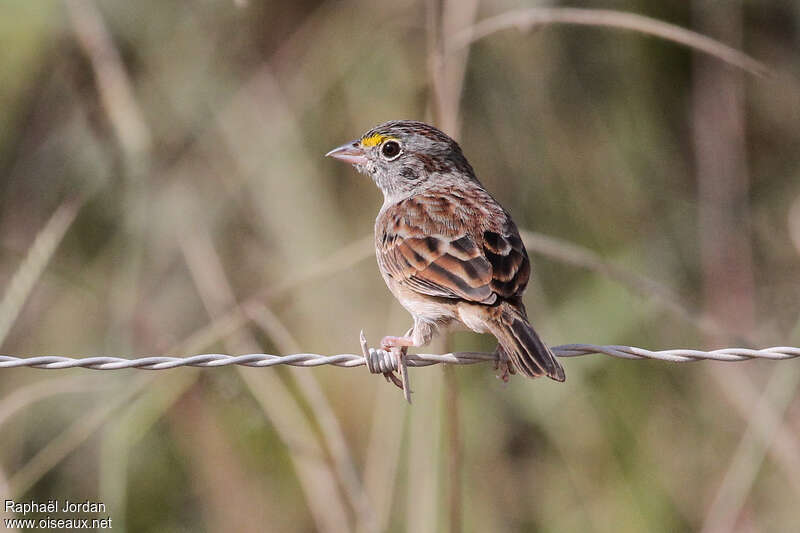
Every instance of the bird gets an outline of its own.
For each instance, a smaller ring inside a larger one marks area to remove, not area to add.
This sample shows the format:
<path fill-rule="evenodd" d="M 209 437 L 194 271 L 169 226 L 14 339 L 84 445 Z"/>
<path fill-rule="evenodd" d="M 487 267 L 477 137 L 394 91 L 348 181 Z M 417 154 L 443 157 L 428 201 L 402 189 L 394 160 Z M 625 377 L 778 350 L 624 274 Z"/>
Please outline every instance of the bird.
<path fill-rule="evenodd" d="M 326 155 L 354 166 L 359 173 L 369 175 L 383 194 L 384 200 L 376 219 L 374 241 L 378 266 L 386 285 L 397 300 L 413 316 L 413 325 L 404 336 L 385 336 L 380 344 L 384 350 L 404 353 L 409 347 L 426 346 L 437 332 L 455 326 L 493 335 L 497 340 L 498 366 L 502 371 L 500 378 L 507 382 L 511 374 L 518 373 L 531 378 L 545 376 L 560 382 L 565 381 L 565 372 L 552 352 L 529 323 L 522 297 L 530 277 L 530 260 L 516 225 L 510 215 L 482 185 L 457 142 L 435 127 L 423 122 L 408 120 L 393 120 L 375 126 L 359 138 L 331 150 Z"/>

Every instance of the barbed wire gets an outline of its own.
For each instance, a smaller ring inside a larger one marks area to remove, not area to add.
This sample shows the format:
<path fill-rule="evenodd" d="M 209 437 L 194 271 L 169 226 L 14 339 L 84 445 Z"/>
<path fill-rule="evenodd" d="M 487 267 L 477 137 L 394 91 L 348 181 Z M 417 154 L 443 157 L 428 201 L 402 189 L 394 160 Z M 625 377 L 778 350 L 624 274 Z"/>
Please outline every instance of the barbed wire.
<path fill-rule="evenodd" d="M 349 368 L 366 365 L 372 373 L 387 373 L 398 369 L 398 362 L 391 353 L 383 350 L 370 348 L 366 355 L 348 354 L 327 355 L 304 353 L 279 356 L 270 354 L 245 354 L 236 356 L 212 353 L 181 357 L 151 356 L 131 359 L 109 356 L 79 358 L 53 355 L 21 357 L 0 354 L 0 368 L 30 367 L 40 369 L 56 369 L 83 368 L 95 370 L 118 370 L 122 369 L 163 370 L 181 367 L 200 367 L 209 368 L 236 365 L 261 368 L 282 365 L 301 367 L 311 367 L 330 365 Z M 773 347 L 761 349 L 729 348 L 707 351 L 688 349 L 676 349 L 653 351 L 637 347 L 617 345 L 568 344 L 550 348 L 556 356 L 565 358 L 594 354 L 601 354 L 624 359 L 652 359 L 677 363 L 709 360 L 733 362 L 755 359 L 782 360 L 800 357 L 800 347 Z M 442 363 L 451 364 L 472 364 L 484 362 L 495 362 L 499 359 L 496 353 L 473 352 L 454 352 L 443 354 L 407 354 L 405 358 L 409 367 L 423 367 Z"/>

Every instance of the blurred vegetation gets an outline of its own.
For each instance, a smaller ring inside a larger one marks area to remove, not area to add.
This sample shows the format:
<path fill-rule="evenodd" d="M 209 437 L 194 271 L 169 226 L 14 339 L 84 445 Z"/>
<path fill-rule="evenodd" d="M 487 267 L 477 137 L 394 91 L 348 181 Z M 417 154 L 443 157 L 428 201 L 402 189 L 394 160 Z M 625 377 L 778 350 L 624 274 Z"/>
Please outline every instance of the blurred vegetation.
<path fill-rule="evenodd" d="M 385 119 L 432 119 L 430 7 L 423 2 L 226 1 L 4 0 L 0 7 L 0 284 L 8 289 L 21 270 L 44 269 L 27 291 L 5 292 L 3 354 L 123 355 L 301 351 L 328 354 L 356 352 L 362 327 L 371 341 L 406 330 L 410 319 L 386 290 L 372 258 L 370 235 L 381 195 L 368 179 L 321 155 Z M 800 408 L 795 362 L 673 365 L 590 356 L 565 361 L 567 383 L 513 381 L 505 388 L 488 365 L 455 367 L 460 410 L 462 488 L 448 487 L 451 448 L 441 368 L 412 370 L 416 403 L 408 408 L 397 391 L 362 368 L 173 370 L 166 373 L 0 370 L 0 499 L 103 501 L 118 531 L 333 531 L 346 528 L 433 531 L 449 527 L 448 495 L 461 494 L 465 531 L 789 531 L 797 528 L 800 488 Z M 562 26 L 498 32 L 445 59 L 464 61 L 463 91 L 449 94 L 460 143 L 486 187 L 510 210 L 519 226 L 591 250 L 608 262 L 668 288 L 688 314 L 613 277 L 531 250 L 535 275 L 525 298 L 535 326 L 549 343 L 628 344 L 647 348 L 800 345 L 800 4 L 790 0 L 705 1 L 583 0 L 568 5 L 634 11 L 715 37 L 765 62 L 774 74 L 758 79 L 662 40 L 610 29 Z M 444 2 L 443 27 L 454 29 L 505 11 L 539 2 Z M 67 234 L 56 250 L 25 264 L 28 249 L 59 207 L 77 214 L 52 220 L 47 235 Z M 491 351 L 492 339 L 459 332 L 449 340 L 451 349 Z"/>

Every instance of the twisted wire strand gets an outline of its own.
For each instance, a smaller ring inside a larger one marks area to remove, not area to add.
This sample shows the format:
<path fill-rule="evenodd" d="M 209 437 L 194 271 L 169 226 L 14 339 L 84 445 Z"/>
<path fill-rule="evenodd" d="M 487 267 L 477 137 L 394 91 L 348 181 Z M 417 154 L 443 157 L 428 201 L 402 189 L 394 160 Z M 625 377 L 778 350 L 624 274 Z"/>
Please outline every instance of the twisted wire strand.
<path fill-rule="evenodd" d="M 254 367 L 270 367 L 280 365 L 307 367 L 330 365 L 349 368 L 367 365 L 372 373 L 382 373 L 398 370 L 397 361 L 391 354 L 382 350 L 370 349 L 367 356 L 352 354 L 325 355 L 304 353 L 281 356 L 266 354 L 247 354 L 235 356 L 220 354 L 206 354 L 183 357 L 152 356 L 132 359 L 110 356 L 78 358 L 50 355 L 24 358 L 0 354 L 0 368 L 29 367 L 43 369 L 85 368 L 95 370 L 114 370 L 130 368 L 146 370 L 162 370 L 186 366 L 199 367 L 217 367 L 235 365 Z M 671 362 L 691 362 L 701 360 L 710 360 L 734 362 L 755 359 L 784 360 L 800 357 L 800 347 L 774 347 L 761 349 L 729 348 L 707 351 L 688 349 L 678 349 L 654 351 L 636 347 L 616 345 L 569 344 L 551 348 L 554 354 L 560 357 L 574 357 L 592 354 L 601 354 L 624 359 L 653 359 Z M 497 360 L 497 353 L 456 352 L 443 354 L 407 354 L 406 359 L 408 366 L 421 367 L 442 363 L 455 364 L 472 364 Z"/>

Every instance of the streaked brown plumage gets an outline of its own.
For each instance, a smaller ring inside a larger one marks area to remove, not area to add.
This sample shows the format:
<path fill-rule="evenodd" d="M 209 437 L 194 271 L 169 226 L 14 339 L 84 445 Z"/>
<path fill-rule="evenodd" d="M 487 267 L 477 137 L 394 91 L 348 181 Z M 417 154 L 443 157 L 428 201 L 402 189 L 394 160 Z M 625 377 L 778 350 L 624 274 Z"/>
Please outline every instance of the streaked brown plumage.
<path fill-rule="evenodd" d="M 414 327 L 406 337 L 386 337 L 383 344 L 385 348 L 426 345 L 437 329 L 457 322 L 476 332 L 493 334 L 499 341 L 501 354 L 509 358 L 517 370 L 530 377 L 545 375 L 559 381 L 564 381 L 564 370 L 528 322 L 522 296 L 530 276 L 530 262 L 516 226 L 510 216 L 482 186 L 456 143 L 437 129 L 421 122 L 397 121 L 383 124 L 366 133 L 361 139 L 342 146 L 328 154 L 354 164 L 358 170 L 371 175 L 384 194 L 385 201 L 375 222 L 375 242 L 378 265 L 389 289 L 414 318 Z"/>

